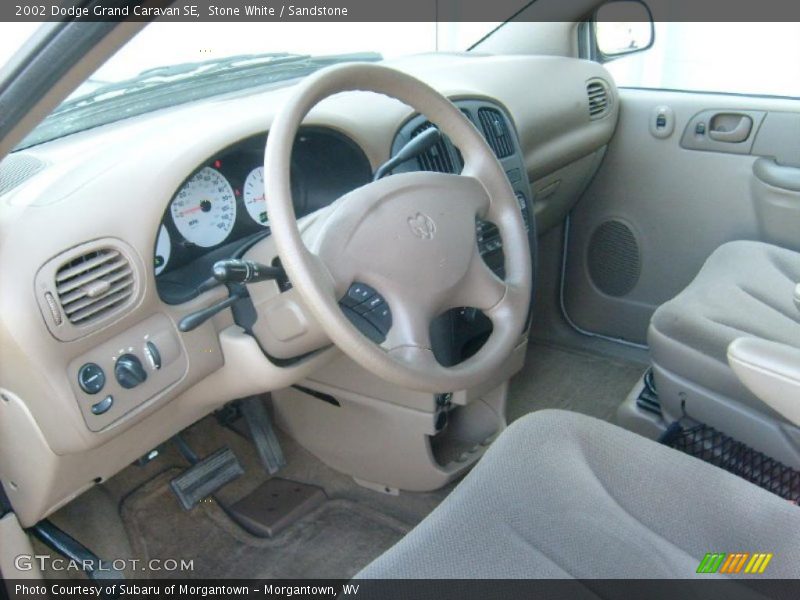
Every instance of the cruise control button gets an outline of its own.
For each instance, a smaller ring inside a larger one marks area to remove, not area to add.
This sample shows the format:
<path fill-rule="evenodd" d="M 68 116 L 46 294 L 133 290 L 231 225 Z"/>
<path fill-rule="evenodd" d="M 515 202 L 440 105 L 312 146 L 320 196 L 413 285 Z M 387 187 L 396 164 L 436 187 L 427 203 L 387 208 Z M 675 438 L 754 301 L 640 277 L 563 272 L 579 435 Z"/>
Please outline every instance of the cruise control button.
<path fill-rule="evenodd" d="M 384 299 L 380 295 L 376 294 L 355 307 L 354 306 L 354 310 L 360 314 L 364 314 L 372 310 L 385 303 Z"/>
<path fill-rule="evenodd" d="M 391 312 L 389 306 L 383 301 L 378 307 L 364 314 L 364 318 L 382 333 L 385 335 L 389 330 L 391 328 L 392 322 Z"/>
<path fill-rule="evenodd" d="M 349 288 L 347 293 L 340 302 L 346 306 L 354 307 L 376 294 L 376 291 L 371 287 L 364 284 L 356 283 Z"/>
<path fill-rule="evenodd" d="M 88 394 L 95 394 L 102 390 L 105 384 L 105 374 L 102 368 L 95 363 L 86 363 L 78 370 L 78 381 L 79 385 L 84 392 Z"/>
<path fill-rule="evenodd" d="M 91 406 L 91 412 L 95 415 L 101 415 L 105 413 L 110 409 L 113 404 L 113 395 L 108 395 L 101 401 L 96 403 Z"/>

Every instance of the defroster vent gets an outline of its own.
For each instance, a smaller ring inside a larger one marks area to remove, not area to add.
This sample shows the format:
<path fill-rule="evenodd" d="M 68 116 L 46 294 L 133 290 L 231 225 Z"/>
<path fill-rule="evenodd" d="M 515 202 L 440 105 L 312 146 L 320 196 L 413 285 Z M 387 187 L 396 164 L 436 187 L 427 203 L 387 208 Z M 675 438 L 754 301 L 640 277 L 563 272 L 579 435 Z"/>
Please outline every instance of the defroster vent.
<path fill-rule="evenodd" d="M 59 304 L 69 322 L 76 326 L 81 326 L 102 318 L 114 312 L 128 301 L 134 293 L 134 274 L 128 259 L 119 251 L 112 248 L 101 248 L 72 259 L 61 266 L 55 274 L 55 289 Z"/>

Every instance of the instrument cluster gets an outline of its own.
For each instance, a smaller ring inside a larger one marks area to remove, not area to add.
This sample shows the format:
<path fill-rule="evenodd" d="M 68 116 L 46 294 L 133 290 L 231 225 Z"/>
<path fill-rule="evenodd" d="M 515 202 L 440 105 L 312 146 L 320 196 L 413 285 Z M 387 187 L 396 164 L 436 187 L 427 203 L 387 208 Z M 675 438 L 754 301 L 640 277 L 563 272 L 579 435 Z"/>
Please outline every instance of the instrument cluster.
<path fill-rule="evenodd" d="M 266 133 L 241 141 L 211 157 L 190 174 L 173 195 L 160 224 L 154 251 L 154 270 L 160 291 L 183 288 L 184 294 L 171 293 L 167 300 L 173 303 L 192 297 L 191 290 L 211 274 L 207 270 L 207 262 L 234 256 L 243 245 L 269 234 L 269 203 L 264 191 L 263 159 Z M 368 160 L 361 149 L 350 139 L 335 131 L 322 128 L 303 128 L 299 133 L 293 149 L 291 175 L 294 207 L 298 218 L 328 205 L 340 196 L 370 181 L 372 173 Z"/>
<path fill-rule="evenodd" d="M 186 264 L 211 249 L 265 230 L 269 225 L 264 189 L 263 168 L 263 151 L 253 144 L 246 144 L 241 147 L 225 151 L 202 166 L 184 182 L 172 199 L 159 230 L 154 258 L 154 269 L 157 276 Z"/>

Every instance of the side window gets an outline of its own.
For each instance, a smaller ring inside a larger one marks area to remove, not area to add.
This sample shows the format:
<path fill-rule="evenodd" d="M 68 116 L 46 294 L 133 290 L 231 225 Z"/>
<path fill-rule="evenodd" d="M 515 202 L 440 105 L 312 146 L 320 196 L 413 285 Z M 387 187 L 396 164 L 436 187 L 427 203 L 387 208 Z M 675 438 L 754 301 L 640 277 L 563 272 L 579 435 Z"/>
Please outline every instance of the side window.
<path fill-rule="evenodd" d="M 710 23 L 656 22 L 655 27 L 655 41 L 653 46 L 645 52 L 622 57 L 604 64 L 614 77 L 618 86 L 678 90 L 800 97 L 800 23 Z"/>

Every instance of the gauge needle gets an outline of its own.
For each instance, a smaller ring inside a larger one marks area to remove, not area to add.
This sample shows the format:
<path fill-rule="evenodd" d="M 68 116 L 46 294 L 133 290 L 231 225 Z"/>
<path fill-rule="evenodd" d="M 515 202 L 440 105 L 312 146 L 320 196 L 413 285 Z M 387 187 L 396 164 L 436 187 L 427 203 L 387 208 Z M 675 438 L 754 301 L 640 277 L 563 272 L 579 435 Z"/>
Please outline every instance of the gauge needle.
<path fill-rule="evenodd" d="M 188 209 L 184 210 L 180 215 L 184 215 L 192 213 L 202 209 L 202 206 L 198 205 L 198 206 Z"/>

